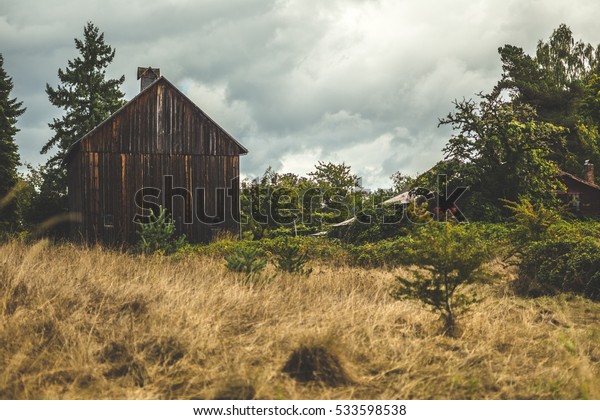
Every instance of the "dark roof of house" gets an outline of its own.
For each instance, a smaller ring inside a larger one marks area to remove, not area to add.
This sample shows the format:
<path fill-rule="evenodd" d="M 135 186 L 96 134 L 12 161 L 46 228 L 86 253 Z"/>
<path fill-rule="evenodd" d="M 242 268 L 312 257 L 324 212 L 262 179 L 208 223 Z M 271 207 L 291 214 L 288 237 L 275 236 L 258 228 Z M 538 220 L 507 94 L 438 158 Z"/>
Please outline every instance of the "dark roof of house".
<path fill-rule="evenodd" d="M 82 141 L 83 141 L 101 127 L 109 122 L 116 116 L 132 104 L 148 89 L 160 83 L 165 83 L 179 94 L 186 100 L 200 113 L 217 127 L 232 141 L 241 149 L 241 155 L 247 154 L 248 150 L 203 111 L 190 99 L 184 94 L 174 85 L 163 76 L 161 76 L 152 83 L 145 89 L 140 92 L 124 105 L 99 124 L 80 138 L 69 147 L 63 160 L 62 165 L 67 164 L 71 158 L 72 154 L 78 149 Z"/>
<path fill-rule="evenodd" d="M 592 183 L 568 173 L 561 170 L 562 171 L 559 171 L 559 176 L 568 178 L 582 184 L 600 191 L 600 186 L 594 183 Z"/>

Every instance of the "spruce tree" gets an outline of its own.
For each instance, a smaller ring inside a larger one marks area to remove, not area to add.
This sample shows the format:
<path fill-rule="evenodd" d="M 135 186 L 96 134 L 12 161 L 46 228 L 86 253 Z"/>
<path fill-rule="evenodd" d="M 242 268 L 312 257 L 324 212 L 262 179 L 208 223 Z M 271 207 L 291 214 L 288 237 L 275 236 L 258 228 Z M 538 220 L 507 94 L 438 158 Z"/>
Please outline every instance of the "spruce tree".
<path fill-rule="evenodd" d="M 25 110 L 22 106 L 22 102 L 18 102 L 16 98 L 10 98 L 13 87 L 12 78 L 8 76 L 3 67 L 4 62 L 2 54 L 0 54 L 0 230 L 13 227 L 16 223 L 15 216 L 15 208 L 14 201 L 2 200 L 15 186 L 18 180 L 17 169 L 20 160 L 16 143 L 14 137 L 19 130 L 16 127 L 16 123 L 19 116 L 23 114 Z"/>
<path fill-rule="evenodd" d="M 51 103 L 67 112 L 60 118 L 56 118 L 48 125 L 55 133 L 42 149 L 41 153 L 45 154 L 52 148 L 56 146 L 58 150 L 48 163 L 60 162 L 64 157 L 69 147 L 81 137 L 100 123 L 124 104 L 123 98 L 125 94 L 119 89 L 125 77 L 106 80 L 106 69 L 113 60 L 116 52 L 111 46 L 105 43 L 104 36 L 93 23 L 88 22 L 84 29 L 84 40 L 75 39 L 75 45 L 80 55 L 73 60 L 69 60 L 67 68 L 58 70 L 58 76 L 61 83 L 56 89 L 46 84 L 46 92 Z"/>
<path fill-rule="evenodd" d="M 117 79 L 106 79 L 106 69 L 113 61 L 116 50 L 105 42 L 104 35 L 93 23 L 88 22 L 84 29 L 83 39 L 75 39 L 75 45 L 79 55 L 68 63 L 67 68 L 57 70 L 60 83 L 56 88 L 46 85 L 46 92 L 51 103 L 65 111 L 62 117 L 53 119 L 49 126 L 55 133 L 42 149 L 40 153 L 44 154 L 56 148 L 56 152 L 40 170 L 43 180 L 35 205 L 35 220 L 30 221 L 36 223 L 46 220 L 50 217 L 66 210 L 67 206 L 66 189 L 67 185 L 66 170 L 62 162 L 69 148 L 80 138 L 99 124 L 124 104 L 124 93 L 119 89 L 126 77 L 122 76 Z"/>

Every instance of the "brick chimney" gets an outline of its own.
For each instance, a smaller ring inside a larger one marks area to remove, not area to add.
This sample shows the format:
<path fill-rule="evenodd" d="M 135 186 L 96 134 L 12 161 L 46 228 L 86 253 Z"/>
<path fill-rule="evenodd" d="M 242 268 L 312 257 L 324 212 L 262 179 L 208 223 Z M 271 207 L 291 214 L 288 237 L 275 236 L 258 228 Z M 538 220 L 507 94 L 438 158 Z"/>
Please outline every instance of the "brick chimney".
<path fill-rule="evenodd" d="M 595 184 L 594 169 L 594 165 L 587 160 L 586 160 L 584 164 L 585 170 L 585 180 L 590 183 Z"/>
<path fill-rule="evenodd" d="M 147 68 L 143 67 L 138 67 L 137 72 L 137 80 L 141 80 L 140 91 L 142 91 L 145 89 L 156 80 L 160 77 L 160 69 L 156 68 L 148 67 Z"/>

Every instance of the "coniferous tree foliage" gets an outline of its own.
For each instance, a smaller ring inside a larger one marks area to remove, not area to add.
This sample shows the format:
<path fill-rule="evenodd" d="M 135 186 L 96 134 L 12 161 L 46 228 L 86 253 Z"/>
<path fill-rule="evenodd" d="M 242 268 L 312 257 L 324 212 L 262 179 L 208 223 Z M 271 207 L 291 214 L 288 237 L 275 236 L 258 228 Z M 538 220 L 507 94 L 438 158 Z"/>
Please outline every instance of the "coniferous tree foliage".
<path fill-rule="evenodd" d="M 66 168 L 61 164 L 68 150 L 75 142 L 122 106 L 125 102 L 120 87 L 124 81 L 124 75 L 117 79 L 106 79 L 106 69 L 113 61 L 116 50 L 105 42 L 104 35 L 93 23 L 88 22 L 84 29 L 83 39 L 75 39 L 75 45 L 79 54 L 76 58 L 69 60 L 66 68 L 57 70 L 60 83 L 56 88 L 46 84 L 46 92 L 51 103 L 64 111 L 63 117 L 53 119 L 49 126 L 55 133 L 42 149 L 40 153 L 45 154 L 51 151 L 57 150 L 39 170 L 42 180 L 38 196 L 33 204 L 35 216 L 31 223 L 38 223 L 66 210 L 67 206 L 66 187 L 67 187 Z"/>
<path fill-rule="evenodd" d="M 25 109 L 19 101 L 15 98 L 11 98 L 11 94 L 13 87 L 13 82 L 4 69 L 4 60 L 2 54 L 0 54 L 0 231 L 4 228 L 14 228 L 15 218 L 15 206 L 14 201 L 9 202 L 6 198 L 3 203 L 2 201 L 15 186 L 18 180 L 17 168 L 20 162 L 18 148 L 15 142 L 15 135 L 19 131 L 16 125 L 19 116 L 23 114 Z"/>
<path fill-rule="evenodd" d="M 109 45 L 105 43 L 104 36 L 93 23 L 88 22 L 84 30 L 83 40 L 75 39 L 75 44 L 80 56 L 68 61 L 67 68 L 57 70 L 60 83 L 56 88 L 46 85 L 46 92 L 51 103 L 55 106 L 64 110 L 65 114 L 60 118 L 55 118 L 48 126 L 54 131 L 54 135 L 44 146 L 41 151 L 44 155 L 54 147 L 58 148 L 57 153 L 48 161 L 53 163 L 61 161 L 72 144 L 122 106 L 124 93 L 119 89 L 126 77 L 122 76 L 118 79 L 106 79 L 106 69 L 113 61 L 116 50 Z"/>

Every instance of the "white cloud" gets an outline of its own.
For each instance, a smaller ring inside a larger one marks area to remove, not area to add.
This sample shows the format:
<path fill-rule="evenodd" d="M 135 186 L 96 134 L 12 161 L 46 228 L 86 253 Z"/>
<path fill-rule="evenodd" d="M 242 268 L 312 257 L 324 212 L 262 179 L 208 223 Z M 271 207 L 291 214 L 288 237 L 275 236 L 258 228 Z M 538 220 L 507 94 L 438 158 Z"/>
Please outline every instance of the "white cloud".
<path fill-rule="evenodd" d="M 19 123 L 22 130 L 17 137 L 24 160 L 39 161 L 38 151 L 51 135 L 45 126 L 57 112 L 44 97 L 44 83 L 57 84 L 56 71 L 76 55 L 73 38 L 80 38 L 86 21 L 91 20 L 105 33 L 106 41 L 118 50 L 108 76 L 127 75 L 124 89 L 129 99 L 140 89 L 134 76 L 137 66 L 155 66 L 251 151 L 241 160 L 244 173 L 260 175 L 269 164 L 273 169 L 307 173 L 318 159 L 344 161 L 362 175 L 367 187 L 388 186 L 390 175 L 397 170 L 407 173 L 422 172 L 442 157 L 441 150 L 449 134 L 448 128 L 437 128 L 437 118 L 447 114 L 454 98 L 471 97 L 480 90 L 489 91 L 500 76 L 501 68 L 496 48 L 510 42 L 532 53 L 539 38 L 546 38 L 562 21 L 570 25 L 576 36 L 593 43 L 598 42 L 597 21 L 600 4 L 582 0 L 517 0 L 499 1 L 477 0 L 436 1 L 382 0 L 227 0 L 178 1 L 160 2 L 105 0 L 86 1 L 85 6 L 74 0 L 59 0 L 51 2 L 0 0 L 0 28 L 6 69 L 15 81 L 14 93 L 29 108 Z"/>
<path fill-rule="evenodd" d="M 254 121 L 250 118 L 250 110 L 249 106 L 245 101 L 228 99 L 225 85 L 206 85 L 192 79 L 185 79 L 182 83 L 182 90 L 188 97 L 214 120 L 223 127 L 235 137 L 242 137 L 244 133 L 256 130 Z"/>

